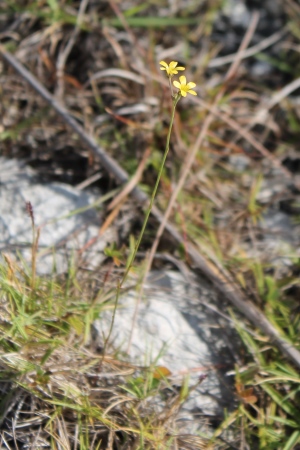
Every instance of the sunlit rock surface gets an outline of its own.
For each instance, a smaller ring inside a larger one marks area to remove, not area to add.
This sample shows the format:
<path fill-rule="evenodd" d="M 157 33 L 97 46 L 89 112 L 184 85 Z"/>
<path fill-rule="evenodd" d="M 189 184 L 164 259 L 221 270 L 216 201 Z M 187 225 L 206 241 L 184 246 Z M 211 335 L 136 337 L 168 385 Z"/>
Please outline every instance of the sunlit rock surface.
<path fill-rule="evenodd" d="M 153 364 L 166 367 L 172 372 L 170 379 L 174 385 L 181 386 L 187 376 L 192 390 L 190 396 L 183 406 L 177 424 L 181 431 L 194 432 L 201 429 L 205 422 L 205 418 L 215 416 L 220 417 L 224 407 L 230 408 L 233 404 L 232 379 L 225 374 L 233 365 L 238 339 L 233 330 L 231 322 L 221 313 L 219 301 L 213 289 L 203 279 L 199 284 L 199 279 L 173 271 L 151 272 L 146 283 L 143 297 L 138 304 L 138 289 L 127 292 L 121 296 L 110 339 L 110 351 L 114 350 L 136 364 L 145 365 Z M 108 335 L 112 318 L 112 307 L 95 323 L 95 334 L 99 345 L 103 344 L 103 337 Z M 193 390 L 199 379 L 204 376 L 205 380 Z"/>
<path fill-rule="evenodd" d="M 99 197 L 89 193 L 81 191 L 66 184 L 60 183 L 41 183 L 36 180 L 34 170 L 15 160 L 7 160 L 0 157 L 0 203 L 1 207 L 0 226 L 0 252 L 11 253 L 19 252 L 30 265 L 31 249 L 33 236 L 31 220 L 26 210 L 26 203 L 30 202 L 33 208 L 35 224 L 40 231 L 37 269 L 40 274 L 51 274 L 54 270 L 59 273 L 66 271 L 72 254 L 77 258 L 81 258 L 82 264 L 90 268 L 97 267 L 103 258 L 103 250 L 106 246 L 108 241 L 114 240 L 113 235 L 110 231 L 99 239 L 92 245 L 85 250 L 86 244 L 93 238 L 98 236 L 100 225 L 101 227 L 100 215 L 93 206 Z"/>

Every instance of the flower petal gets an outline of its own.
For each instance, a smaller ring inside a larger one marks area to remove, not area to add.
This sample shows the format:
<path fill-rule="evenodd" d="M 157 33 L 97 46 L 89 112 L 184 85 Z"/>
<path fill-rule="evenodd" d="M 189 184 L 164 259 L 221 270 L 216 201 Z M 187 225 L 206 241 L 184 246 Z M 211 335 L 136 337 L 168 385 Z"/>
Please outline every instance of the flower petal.
<path fill-rule="evenodd" d="M 160 63 L 158 64 L 160 64 L 166 68 L 168 67 L 168 64 L 164 61 L 160 61 Z M 164 69 L 160 68 L 163 70 L 166 70 Z"/>
<path fill-rule="evenodd" d="M 171 61 L 169 65 L 170 68 L 173 69 L 178 65 L 178 62 L 172 61 Z"/>
<path fill-rule="evenodd" d="M 177 88 L 180 89 L 181 88 L 181 84 L 177 81 L 173 81 L 173 85 Z"/>
<path fill-rule="evenodd" d="M 179 78 L 180 82 L 182 85 L 186 85 L 186 77 L 184 76 L 180 76 Z"/>
<path fill-rule="evenodd" d="M 197 93 L 195 91 L 191 90 L 189 90 L 188 93 L 193 95 L 197 95 Z"/>
<path fill-rule="evenodd" d="M 187 93 L 183 90 L 181 90 L 181 95 L 184 97 L 186 97 Z"/>
<path fill-rule="evenodd" d="M 187 82 L 187 86 L 189 89 L 195 87 L 196 85 L 197 84 L 193 82 L 189 82 L 188 84 Z"/>
<path fill-rule="evenodd" d="M 176 67 L 176 70 L 185 70 L 185 67 L 179 66 L 180 67 Z"/>

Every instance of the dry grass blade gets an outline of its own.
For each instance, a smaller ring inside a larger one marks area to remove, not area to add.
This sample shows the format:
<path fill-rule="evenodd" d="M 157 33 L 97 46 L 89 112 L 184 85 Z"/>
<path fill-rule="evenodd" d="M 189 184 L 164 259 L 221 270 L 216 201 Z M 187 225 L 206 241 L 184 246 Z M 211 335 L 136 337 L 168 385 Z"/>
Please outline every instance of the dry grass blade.
<path fill-rule="evenodd" d="M 134 188 L 136 186 L 137 186 L 141 179 L 147 160 L 150 155 L 151 150 L 149 147 L 145 152 L 141 161 L 136 171 L 136 172 L 129 182 L 125 185 L 121 192 L 116 196 L 108 206 L 108 210 L 110 210 L 114 208 L 129 195 Z"/>
<path fill-rule="evenodd" d="M 258 112 L 257 117 L 254 117 L 253 122 L 262 121 L 266 120 L 267 114 L 270 109 L 271 109 L 289 95 L 300 87 L 300 78 L 297 78 L 283 87 L 280 91 L 277 92 L 269 102 L 267 106 Z"/>
<path fill-rule="evenodd" d="M 242 60 L 243 59 L 250 57 L 262 51 L 271 46 L 277 42 L 288 32 L 284 29 L 277 32 L 266 38 L 257 44 L 244 50 L 240 56 Z M 208 62 L 208 67 L 210 68 L 219 67 L 228 64 L 232 63 L 236 58 L 236 53 L 228 55 L 214 58 Z"/>
<path fill-rule="evenodd" d="M 85 11 L 88 5 L 89 0 L 81 0 L 81 1 L 78 13 L 76 25 L 72 32 L 72 34 L 68 42 L 63 50 L 59 54 L 57 63 L 56 67 L 57 71 L 57 82 L 58 80 L 57 86 L 56 95 L 59 100 L 62 101 L 64 93 L 64 70 L 66 62 L 71 52 L 77 38 L 79 34 L 80 29 L 80 25 L 82 22 Z"/>
<path fill-rule="evenodd" d="M 91 76 L 89 82 L 85 85 L 87 86 L 93 81 L 99 79 L 107 77 L 119 77 L 128 80 L 130 80 L 136 83 L 143 85 L 145 85 L 145 82 L 143 78 L 127 70 L 121 69 L 112 68 L 110 69 L 106 69 L 96 73 Z"/>
<path fill-rule="evenodd" d="M 259 12 L 255 11 L 253 14 L 246 33 L 236 54 L 236 56 L 233 61 L 225 77 L 225 81 L 228 81 L 234 76 L 241 61 L 245 50 L 248 46 L 253 36 L 259 20 Z"/>
<path fill-rule="evenodd" d="M 109 0 L 109 3 L 111 7 L 120 21 L 130 37 L 136 48 L 141 57 L 145 56 L 145 52 L 143 48 L 139 45 L 139 43 L 131 29 L 127 22 L 126 18 L 125 18 L 116 2 L 113 0 Z"/>

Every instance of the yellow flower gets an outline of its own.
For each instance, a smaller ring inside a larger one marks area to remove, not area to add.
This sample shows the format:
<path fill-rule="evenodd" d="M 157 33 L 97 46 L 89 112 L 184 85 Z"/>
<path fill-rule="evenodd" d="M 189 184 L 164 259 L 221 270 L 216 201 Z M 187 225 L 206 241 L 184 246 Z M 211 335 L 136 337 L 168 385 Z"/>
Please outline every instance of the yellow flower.
<path fill-rule="evenodd" d="M 185 67 L 177 67 L 178 63 L 178 62 L 173 61 L 168 64 L 164 61 L 160 61 L 160 65 L 164 67 L 160 67 L 161 70 L 165 70 L 168 76 L 171 77 L 174 75 L 178 74 L 178 70 L 185 70 Z"/>
<path fill-rule="evenodd" d="M 197 93 L 191 89 L 197 85 L 193 82 L 186 83 L 186 78 L 185 76 L 181 76 L 179 77 L 180 83 L 177 81 L 175 81 L 173 82 L 174 86 L 180 90 L 180 94 L 184 97 L 186 97 L 187 93 L 194 95 L 197 95 Z"/>

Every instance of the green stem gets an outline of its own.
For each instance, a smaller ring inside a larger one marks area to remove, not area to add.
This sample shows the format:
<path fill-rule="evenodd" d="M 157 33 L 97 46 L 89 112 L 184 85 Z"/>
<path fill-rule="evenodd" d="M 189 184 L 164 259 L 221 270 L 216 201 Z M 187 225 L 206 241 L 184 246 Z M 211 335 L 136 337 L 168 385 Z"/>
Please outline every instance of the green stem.
<path fill-rule="evenodd" d="M 106 348 L 110 338 L 113 329 L 117 307 L 118 305 L 120 292 L 123 285 L 126 280 L 130 270 L 133 264 L 141 242 L 143 236 L 145 231 L 146 227 L 153 205 L 159 184 L 162 174 L 166 159 L 169 151 L 169 147 L 172 128 L 174 120 L 176 107 L 178 102 L 182 95 L 179 92 L 173 99 L 173 106 L 171 118 L 167 138 L 165 150 L 162 161 L 157 178 L 151 197 L 149 205 L 146 211 L 144 221 L 137 241 L 134 250 L 129 259 L 126 270 L 120 282 L 118 282 L 116 297 L 111 324 L 108 335 L 105 340 L 103 350 L 103 360 L 106 352 Z"/>
<path fill-rule="evenodd" d="M 168 132 L 165 150 L 162 161 L 157 178 L 151 197 L 149 205 L 146 211 L 144 220 L 141 231 L 140 233 L 133 252 L 129 260 L 126 270 L 120 283 L 120 289 L 122 286 L 126 280 L 130 270 L 133 264 L 146 228 L 146 227 L 153 205 L 162 174 L 166 159 L 169 151 L 169 147 L 172 128 L 174 120 L 176 107 L 178 102 L 181 97 L 179 93 L 173 99 L 173 105 L 171 118 Z"/>

